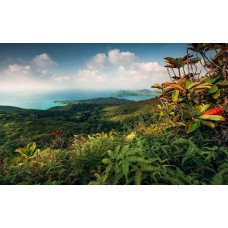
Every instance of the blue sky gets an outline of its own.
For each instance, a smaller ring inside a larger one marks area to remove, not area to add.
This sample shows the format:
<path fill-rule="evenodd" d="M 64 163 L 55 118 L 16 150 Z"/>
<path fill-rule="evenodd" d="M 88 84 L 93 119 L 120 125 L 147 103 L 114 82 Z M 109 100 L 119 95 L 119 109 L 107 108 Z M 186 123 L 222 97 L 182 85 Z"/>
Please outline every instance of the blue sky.
<path fill-rule="evenodd" d="M 0 86 L 2 90 L 34 90 L 73 89 L 77 88 L 84 89 L 134 89 L 149 88 L 154 82 L 163 82 L 169 79 L 165 67 L 164 69 L 165 62 L 164 57 L 170 56 L 173 57 L 180 57 L 185 55 L 187 44 L 182 43 L 180 44 L 124 44 L 103 43 L 93 44 L 70 44 L 0 44 L 0 78 L 2 82 Z"/>

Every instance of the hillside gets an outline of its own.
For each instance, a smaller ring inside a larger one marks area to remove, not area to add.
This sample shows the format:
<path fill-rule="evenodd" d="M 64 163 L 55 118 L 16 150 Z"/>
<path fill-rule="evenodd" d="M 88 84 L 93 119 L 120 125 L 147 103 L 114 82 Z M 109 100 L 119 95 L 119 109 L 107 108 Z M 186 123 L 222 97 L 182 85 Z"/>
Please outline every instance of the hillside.
<path fill-rule="evenodd" d="M 64 106 L 50 108 L 49 110 L 29 110 L 3 106 L 0 110 L 0 184 L 100 184 L 104 185 L 129 184 L 187 185 L 228 184 L 228 109 L 227 105 L 228 85 L 227 44 L 190 44 L 188 49 L 205 57 L 207 51 L 219 49 L 213 58 L 213 62 L 208 62 L 205 66 L 208 70 L 207 74 L 202 76 L 195 72 L 196 65 L 201 59 L 188 54 L 179 58 L 166 57 L 167 67 L 173 69 L 175 76 L 170 75 L 170 82 L 156 83 L 151 87 L 160 90 L 159 97 L 137 102 L 107 98 L 101 98 L 79 102 L 72 101 Z M 185 65 L 192 65 L 187 75 L 184 69 Z"/>
<path fill-rule="evenodd" d="M 63 146 L 65 148 L 75 134 L 90 134 L 105 131 L 103 132 L 108 132 L 113 129 L 122 133 L 126 132 L 127 133 L 142 126 L 148 125 L 150 122 L 150 117 L 152 110 L 151 105 L 154 101 L 154 99 L 146 100 L 147 101 L 131 102 L 120 99 L 103 99 L 109 102 L 101 102 L 102 98 L 96 99 L 88 100 L 84 103 L 74 104 L 70 104 L 63 106 L 59 106 L 53 107 L 47 110 L 39 110 L 25 109 L 8 106 L 0 106 L 0 125 L 1 129 L 0 138 L 0 156 L 6 157 L 7 153 L 15 156 L 15 153 L 12 153 L 16 148 L 25 146 L 29 142 L 35 141 L 40 148 L 44 148 L 48 146 L 52 143 L 53 139 L 52 133 L 57 130 L 63 130 Z M 100 104 L 88 104 L 87 102 L 95 103 L 97 99 Z M 120 105 L 121 102 L 125 102 L 128 104 Z"/>
<path fill-rule="evenodd" d="M 122 105 L 130 103 L 135 101 L 124 99 L 120 99 L 112 97 L 108 97 L 110 98 L 97 98 L 82 100 L 76 100 L 58 101 L 54 101 L 54 103 L 59 103 L 64 105 L 75 104 L 93 104 L 110 105 Z"/>
<path fill-rule="evenodd" d="M 157 91 L 152 91 L 147 89 L 144 89 L 140 90 L 120 90 L 114 93 L 113 94 L 113 95 L 118 97 L 133 96 L 141 96 L 150 97 L 154 97 L 158 95 Z"/>
<path fill-rule="evenodd" d="M 24 113 L 30 111 L 29 109 L 25 109 L 17 107 L 11 106 L 1 106 L 0 104 L 0 112 L 15 113 Z M 35 111 L 34 109 L 33 111 Z"/>

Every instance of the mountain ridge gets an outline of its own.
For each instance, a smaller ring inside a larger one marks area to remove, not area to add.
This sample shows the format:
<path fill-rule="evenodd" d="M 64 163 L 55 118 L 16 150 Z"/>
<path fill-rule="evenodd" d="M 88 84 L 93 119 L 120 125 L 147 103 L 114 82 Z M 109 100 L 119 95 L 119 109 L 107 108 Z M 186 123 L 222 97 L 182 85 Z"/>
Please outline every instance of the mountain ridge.
<path fill-rule="evenodd" d="M 112 95 L 115 96 L 119 97 L 132 96 L 144 96 L 153 97 L 157 96 L 158 92 L 157 94 L 157 91 L 153 91 L 148 89 L 142 89 L 140 90 L 119 90 L 113 93 Z"/>

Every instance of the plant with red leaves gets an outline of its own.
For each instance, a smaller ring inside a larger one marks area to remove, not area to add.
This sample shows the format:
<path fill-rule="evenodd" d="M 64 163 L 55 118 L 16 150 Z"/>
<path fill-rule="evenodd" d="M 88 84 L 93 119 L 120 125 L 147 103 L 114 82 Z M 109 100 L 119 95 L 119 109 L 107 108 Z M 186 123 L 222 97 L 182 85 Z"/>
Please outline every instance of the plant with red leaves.
<path fill-rule="evenodd" d="M 200 116 L 211 115 L 220 115 L 224 113 L 224 111 L 220 108 L 214 108 L 216 109 L 212 109 L 208 110 L 203 114 Z"/>
<path fill-rule="evenodd" d="M 226 121 L 228 110 L 228 56 L 228 44 L 224 43 L 220 44 L 214 43 L 194 43 L 189 45 L 186 56 L 182 58 L 178 58 L 166 57 L 165 59 L 168 64 L 166 67 L 170 78 L 170 82 L 166 82 L 162 84 L 155 83 L 152 87 L 160 90 L 159 103 L 157 106 L 159 113 L 157 113 L 156 117 L 162 124 L 166 124 L 166 126 L 174 128 L 178 131 L 180 127 L 185 126 L 186 133 L 190 133 L 196 130 L 202 125 L 208 126 L 213 128 L 219 125 L 218 122 L 222 121 Z M 197 72 L 197 64 L 201 64 L 201 65 L 207 73 L 201 77 L 201 72 Z M 207 56 L 207 52 L 214 50 L 216 55 L 210 60 Z M 187 54 L 191 50 L 195 56 Z M 197 56 L 201 54 L 201 58 Z M 176 116 L 180 116 L 177 119 Z"/>
<path fill-rule="evenodd" d="M 60 135 L 62 134 L 62 130 L 58 131 L 60 130 L 55 130 L 57 131 L 52 133 L 53 136 Z"/>

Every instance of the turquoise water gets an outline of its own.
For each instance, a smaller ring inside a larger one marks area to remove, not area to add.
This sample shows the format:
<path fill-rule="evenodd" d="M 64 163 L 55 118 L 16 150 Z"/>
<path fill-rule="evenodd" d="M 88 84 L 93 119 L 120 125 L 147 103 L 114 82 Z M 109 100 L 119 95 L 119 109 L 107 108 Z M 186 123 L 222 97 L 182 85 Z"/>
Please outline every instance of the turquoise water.
<path fill-rule="evenodd" d="M 31 109 L 36 109 L 45 110 L 52 107 L 57 106 L 63 106 L 60 104 L 53 103 L 53 101 L 74 100 L 79 100 L 95 98 L 102 97 L 115 97 L 111 94 L 116 91 L 96 91 L 76 90 L 69 90 L 65 91 L 45 92 L 10 92 L 0 92 L 0 105 L 14 106 L 17 107 Z M 136 101 L 141 100 L 150 99 L 150 97 L 141 97 L 131 96 L 128 96 L 124 97 L 120 97 L 123 99 L 135 100 Z"/>

